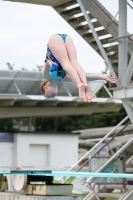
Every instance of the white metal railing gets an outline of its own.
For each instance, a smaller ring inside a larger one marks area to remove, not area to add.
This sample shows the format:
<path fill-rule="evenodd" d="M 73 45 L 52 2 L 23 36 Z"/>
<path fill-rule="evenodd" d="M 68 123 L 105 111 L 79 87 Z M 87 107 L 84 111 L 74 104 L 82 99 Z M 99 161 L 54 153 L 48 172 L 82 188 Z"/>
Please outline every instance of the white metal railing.
<path fill-rule="evenodd" d="M 92 156 L 92 154 L 99 145 L 100 144 L 104 142 L 114 131 L 128 119 L 129 119 L 129 116 L 127 116 L 119 123 L 110 131 L 108 131 L 110 132 L 106 135 L 94 146 L 82 157 L 73 165 L 66 171 L 71 171 L 72 170 L 82 161 L 87 157 L 89 157 L 91 154 Z M 61 181 L 63 177 L 63 176 L 59 178 L 58 181 Z"/>

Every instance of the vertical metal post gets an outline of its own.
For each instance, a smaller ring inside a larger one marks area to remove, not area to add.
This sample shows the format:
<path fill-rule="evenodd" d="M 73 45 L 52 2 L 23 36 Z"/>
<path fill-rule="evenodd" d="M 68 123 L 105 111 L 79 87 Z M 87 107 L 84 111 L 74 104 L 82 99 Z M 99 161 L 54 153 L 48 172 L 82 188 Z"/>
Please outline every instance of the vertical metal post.
<path fill-rule="evenodd" d="M 31 131 L 31 117 L 29 117 L 28 120 L 28 131 Z"/>
<path fill-rule="evenodd" d="M 129 62 L 126 74 L 126 84 L 129 85 L 130 84 L 133 72 L 133 52 L 132 50 L 131 59 L 130 57 L 130 62 Z"/>
<path fill-rule="evenodd" d="M 126 86 L 126 78 L 125 78 L 127 67 L 127 39 L 128 41 L 127 37 L 123 37 L 125 38 L 119 39 L 119 60 L 118 75 L 121 86 Z M 127 0 L 119 0 L 119 37 L 124 36 L 128 35 L 127 34 Z"/>
<path fill-rule="evenodd" d="M 126 151 L 124 151 L 123 154 L 123 173 L 126 173 Z M 126 187 L 127 183 L 126 185 L 127 179 L 123 179 L 123 184 L 124 192 L 126 192 Z"/>
<path fill-rule="evenodd" d="M 130 102 L 126 99 L 123 99 L 122 102 L 126 111 L 127 112 L 131 122 L 133 125 L 133 109 L 128 102 Z"/>

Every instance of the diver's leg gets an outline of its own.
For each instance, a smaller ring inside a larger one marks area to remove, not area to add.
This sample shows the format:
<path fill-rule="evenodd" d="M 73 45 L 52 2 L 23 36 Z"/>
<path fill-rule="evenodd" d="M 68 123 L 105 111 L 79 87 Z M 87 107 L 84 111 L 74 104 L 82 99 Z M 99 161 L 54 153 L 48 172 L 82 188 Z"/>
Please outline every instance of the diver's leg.
<path fill-rule="evenodd" d="M 82 83 L 86 84 L 85 85 L 86 91 L 86 97 L 89 102 L 91 101 L 93 97 L 89 86 L 87 83 L 86 77 L 85 73 L 83 69 L 79 64 L 77 60 L 77 54 L 75 46 L 72 39 L 71 40 L 70 36 L 67 36 L 66 39 L 65 43 L 69 59 L 71 63 L 76 70 Z"/>
<path fill-rule="evenodd" d="M 53 36 L 49 39 L 48 44 L 49 48 L 57 60 L 59 61 L 63 68 L 66 72 L 71 80 L 75 83 L 79 90 L 79 97 L 85 101 L 85 102 L 87 101 L 85 93 L 85 87 L 83 83 L 81 81 L 76 70 L 72 65 L 68 57 L 68 56 L 65 44 L 62 39 L 59 35 L 55 35 Z"/>

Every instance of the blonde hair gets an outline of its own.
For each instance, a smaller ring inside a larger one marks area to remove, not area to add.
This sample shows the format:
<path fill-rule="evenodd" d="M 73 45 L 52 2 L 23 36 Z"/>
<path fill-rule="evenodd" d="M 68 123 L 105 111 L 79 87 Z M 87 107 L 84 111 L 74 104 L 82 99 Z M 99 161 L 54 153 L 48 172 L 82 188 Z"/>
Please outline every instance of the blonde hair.
<path fill-rule="evenodd" d="M 44 95 L 45 95 L 45 89 L 42 87 L 46 86 L 46 84 L 50 81 L 48 80 L 44 80 L 41 85 L 41 90 Z"/>

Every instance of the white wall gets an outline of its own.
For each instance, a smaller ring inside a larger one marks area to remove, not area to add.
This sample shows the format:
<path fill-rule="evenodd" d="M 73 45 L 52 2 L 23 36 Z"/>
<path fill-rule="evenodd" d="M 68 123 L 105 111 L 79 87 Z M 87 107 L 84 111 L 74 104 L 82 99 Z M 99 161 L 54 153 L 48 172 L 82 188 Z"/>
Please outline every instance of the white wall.
<path fill-rule="evenodd" d="M 1 167 L 6 166 L 12 166 L 13 162 L 13 143 L 5 142 L 0 142 L 0 167 L 3 166 Z"/>
<path fill-rule="evenodd" d="M 13 148 L 14 144 L 13 143 L 5 142 L 0 142 L 0 171 L 6 170 L 4 171 L 9 171 L 13 168 L 11 168 L 13 165 Z M 6 175 L 8 180 L 8 184 L 9 190 L 10 190 L 12 186 L 11 177 L 10 175 Z"/>
<path fill-rule="evenodd" d="M 37 166 L 41 166 L 62 167 L 68 167 L 78 160 L 78 135 L 62 134 L 40 134 L 18 133 L 14 135 L 14 166 L 33 166 L 34 163 Z"/>

